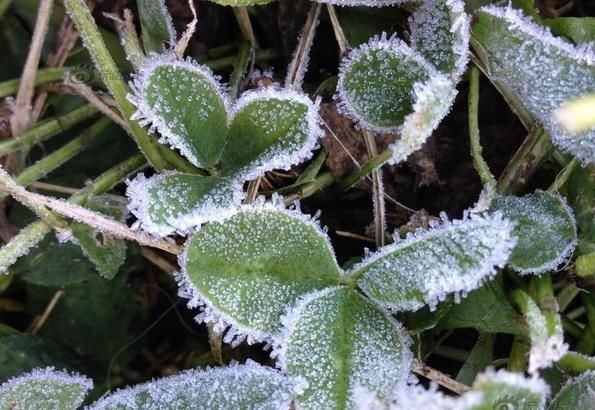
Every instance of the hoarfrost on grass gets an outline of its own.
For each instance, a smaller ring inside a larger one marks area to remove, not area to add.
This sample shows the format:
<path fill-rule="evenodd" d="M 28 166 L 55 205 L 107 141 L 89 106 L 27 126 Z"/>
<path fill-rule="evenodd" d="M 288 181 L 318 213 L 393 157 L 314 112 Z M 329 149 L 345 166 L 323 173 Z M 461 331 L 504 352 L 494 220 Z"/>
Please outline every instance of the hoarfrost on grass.
<path fill-rule="evenodd" d="M 57 371 L 51 368 L 38 369 L 9 380 L 0 386 L 0 410 L 75 410 L 81 405 L 87 393 L 93 386 L 92 381 L 84 377 L 62 371 Z"/>
<path fill-rule="evenodd" d="M 420 230 L 403 240 L 396 237 L 395 242 L 369 255 L 361 262 L 353 267 L 350 272 L 366 295 L 379 304 L 393 311 L 406 310 L 416 310 L 427 304 L 433 308 L 450 294 L 464 295 L 495 275 L 497 267 L 504 267 L 516 243 L 516 238 L 512 237 L 513 224 L 499 213 L 480 215 L 466 215 L 463 220 L 447 221 L 446 216 L 442 214 L 443 222 L 440 226 L 435 224 L 428 230 Z"/>
<path fill-rule="evenodd" d="M 401 326 L 381 310 L 358 294 L 355 290 L 344 287 L 332 287 L 305 295 L 284 318 L 285 335 L 274 353 L 278 357 L 279 365 L 288 375 L 304 378 L 309 385 L 297 399 L 298 409 L 351 409 L 356 407 L 357 392 L 364 388 L 383 398 L 387 396 L 397 383 L 403 382 L 409 375 L 412 357 L 409 347 L 410 342 Z"/>
<path fill-rule="evenodd" d="M 178 278 L 182 296 L 189 299 L 188 306 L 192 308 L 201 306 L 202 312 L 196 317 L 199 322 L 213 323 L 215 332 L 221 333 L 230 325 L 225 337 L 226 342 L 236 344 L 246 339 L 250 343 L 261 341 L 271 342 L 278 336 L 281 329 L 281 318 L 286 311 L 303 294 L 313 290 L 335 285 L 341 280 L 342 272 L 337 264 L 329 239 L 315 219 L 302 214 L 297 210 L 286 210 L 278 197 L 276 203 L 265 202 L 261 199 L 255 204 L 242 206 L 237 212 L 225 219 L 211 223 L 201 228 L 190 238 L 180 259 L 182 270 Z"/>
<path fill-rule="evenodd" d="M 89 410 L 216 410 L 242 409 L 263 410 L 277 410 L 289 408 L 294 396 L 303 390 L 303 382 L 296 379 L 290 379 L 274 369 L 268 368 L 249 360 L 245 365 L 234 364 L 224 368 L 213 368 L 206 370 L 190 370 L 177 375 L 142 384 L 107 395 L 89 407 Z"/>
<path fill-rule="evenodd" d="M 489 62 L 489 69 L 492 75 L 506 84 L 518 95 L 526 106 L 543 124 L 557 147 L 576 156 L 584 164 L 595 163 L 595 128 L 576 135 L 569 134 L 555 121 L 554 111 L 564 103 L 595 91 L 595 42 L 576 46 L 558 37 L 554 37 L 548 28 L 538 25 L 520 11 L 509 7 L 486 6 L 477 13 L 478 19 L 473 28 L 473 34 L 487 54 Z"/>

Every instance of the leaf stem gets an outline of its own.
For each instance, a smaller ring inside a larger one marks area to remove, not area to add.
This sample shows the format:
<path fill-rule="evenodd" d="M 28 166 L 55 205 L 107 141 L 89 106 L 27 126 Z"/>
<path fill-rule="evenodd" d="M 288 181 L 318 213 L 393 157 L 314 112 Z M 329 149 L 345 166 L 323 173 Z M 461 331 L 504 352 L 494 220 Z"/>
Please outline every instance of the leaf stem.
<path fill-rule="evenodd" d="M 480 134 L 478 122 L 479 85 L 479 70 L 473 66 L 470 70 L 470 84 L 468 102 L 468 114 L 471 154 L 474 166 L 479 175 L 483 185 L 489 191 L 494 191 L 496 186 L 496 180 L 490 170 L 488 165 L 482 156 L 482 148 L 480 140 Z"/>
<path fill-rule="evenodd" d="M 71 127 L 97 114 L 98 110 L 90 105 L 84 105 L 64 115 L 55 117 L 43 122 L 37 126 L 23 133 L 22 135 L 0 142 L 0 156 L 4 156 L 16 150 L 27 149 L 38 143 L 42 142 Z"/>
<path fill-rule="evenodd" d="M 64 77 L 65 73 L 73 68 L 46 68 L 38 70 L 36 77 L 35 75 L 34 85 L 37 86 L 52 82 L 59 81 Z M 0 98 L 2 98 L 15 94 L 18 90 L 21 81 L 20 77 L 15 79 L 9 80 L 0 83 Z"/>
<path fill-rule="evenodd" d="M 244 37 L 249 43 L 253 49 L 257 47 L 257 42 L 256 40 L 248 11 L 246 7 L 233 7 L 234 14 L 238 23 L 240 29 Z"/>

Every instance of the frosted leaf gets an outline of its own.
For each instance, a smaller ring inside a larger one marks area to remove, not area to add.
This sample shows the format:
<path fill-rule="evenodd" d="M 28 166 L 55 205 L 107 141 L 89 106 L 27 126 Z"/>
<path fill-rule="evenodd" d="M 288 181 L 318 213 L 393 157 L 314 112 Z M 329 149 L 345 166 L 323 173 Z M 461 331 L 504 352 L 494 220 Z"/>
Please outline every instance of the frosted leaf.
<path fill-rule="evenodd" d="M 222 159 L 224 173 L 238 175 L 248 180 L 255 178 L 272 169 L 287 169 L 311 157 L 313 151 L 317 146 L 317 140 L 324 134 L 319 124 L 318 103 L 314 103 L 305 95 L 295 91 L 273 87 L 246 92 L 242 95 L 233 108 L 232 118 L 228 140 Z"/>
<path fill-rule="evenodd" d="M 386 314 L 353 290 L 345 287 L 334 287 L 311 293 L 304 297 L 285 318 L 286 336 L 277 352 L 281 368 L 289 375 L 304 378 L 309 385 L 297 399 L 298 408 L 315 410 L 350 409 L 356 408 L 358 394 L 363 388 L 382 398 L 389 394 L 396 384 L 405 381 L 410 371 L 412 355 L 409 349 L 409 340 L 400 326 Z"/>
<path fill-rule="evenodd" d="M 401 4 L 405 3 L 407 0 L 317 0 L 318 3 L 325 3 L 334 4 L 342 6 L 357 6 L 380 7 L 388 5 Z M 218 4 L 232 6 L 247 6 L 265 4 L 272 2 L 273 0 L 209 0 Z"/>
<path fill-rule="evenodd" d="M 146 52 L 162 52 L 165 44 L 173 45 L 176 41 L 176 33 L 171 16 L 167 8 L 164 0 L 136 0 L 142 29 L 142 36 L 144 48 Z"/>
<path fill-rule="evenodd" d="M 595 91 L 595 53 L 593 43 L 576 46 L 560 38 L 554 37 L 547 28 L 537 25 L 520 11 L 507 7 L 496 7 L 490 6 L 481 9 L 477 14 L 477 21 L 473 27 L 473 36 L 481 45 L 489 60 L 489 70 L 494 77 L 508 85 L 519 97 L 526 106 L 543 124 L 557 147 L 576 156 L 585 164 L 595 162 L 595 128 L 574 136 L 564 131 L 555 119 L 554 111 L 564 103 Z"/>
<path fill-rule="evenodd" d="M 415 99 L 412 92 L 415 83 L 424 83 L 431 78 L 439 75 L 436 69 L 417 52 L 394 36 L 389 38 L 385 33 L 381 36 L 372 38 L 369 43 L 365 44 L 354 50 L 344 59 L 341 65 L 338 85 L 339 107 L 341 111 L 364 127 L 379 132 L 389 132 L 398 130 L 399 126 L 403 124 L 406 116 L 412 112 Z"/>
<path fill-rule="evenodd" d="M 427 304 L 433 307 L 452 293 L 464 295 L 495 275 L 497 267 L 504 267 L 517 240 L 512 236 L 513 224 L 498 213 L 488 215 L 473 215 L 450 222 L 445 220 L 442 225 L 433 227 L 428 230 L 420 230 L 403 240 L 396 238 L 395 242 L 366 257 L 363 261 L 352 268 L 351 273 L 357 280 L 359 287 L 374 301 L 391 310 L 416 310 Z"/>
<path fill-rule="evenodd" d="M 548 408 L 550 410 L 566 410 L 570 409 L 575 410 L 591 410 L 595 401 L 595 370 L 591 370 L 583 373 L 567 382 L 555 397 Z"/>
<path fill-rule="evenodd" d="M 424 0 L 409 20 L 410 26 L 412 47 L 418 51 L 439 70 L 450 77 L 454 82 L 458 82 L 465 70 L 469 59 L 469 50 L 470 28 L 469 18 L 464 10 L 464 0 Z"/>
<path fill-rule="evenodd" d="M 0 410 L 75 410 L 81 405 L 87 393 L 93 386 L 92 381 L 84 377 L 73 375 L 60 371 L 56 371 L 52 368 L 38 369 L 9 380 L 0 386 Z"/>
<path fill-rule="evenodd" d="M 315 221 L 296 211 L 286 210 L 269 203 L 242 207 L 241 211 L 226 219 L 203 226 L 187 243 L 179 262 L 183 270 L 180 279 L 183 294 L 190 298 L 189 307 L 203 306 L 203 312 L 196 318 L 202 322 L 216 323 L 215 330 L 221 333 L 228 325 L 232 325 L 226 336 L 227 342 L 237 343 L 247 336 L 249 342 L 269 340 L 278 335 L 281 328 L 281 318 L 289 307 L 304 293 L 336 284 L 341 280 L 341 271 L 337 264 L 328 238 Z"/>
<path fill-rule="evenodd" d="M 276 0 L 209 0 L 211 1 L 218 4 L 226 6 L 249 6 L 265 4 L 269 3 Z"/>
<path fill-rule="evenodd" d="M 245 365 L 233 365 L 223 368 L 214 368 L 206 370 L 192 370 L 173 376 L 128 388 L 106 396 L 90 406 L 88 410 L 228 410 L 232 409 L 273 410 L 288 409 L 295 394 L 300 392 L 302 383 L 286 377 L 276 370 L 262 366 L 249 360 Z"/>
<path fill-rule="evenodd" d="M 436 384 L 432 383 L 427 389 L 418 384 L 411 385 L 401 384 L 391 394 L 393 400 L 387 401 L 384 410 L 410 410 L 414 409 L 433 410 L 468 410 L 481 403 L 482 398 L 482 394 L 477 392 L 468 392 L 458 397 L 447 396 L 441 392 Z M 493 409 L 502 410 L 498 406 Z M 366 407 L 360 406 L 362 410 Z M 486 409 L 492 409 L 491 407 L 487 407 Z"/>
<path fill-rule="evenodd" d="M 529 353 L 529 365 L 528 369 L 529 373 L 534 374 L 540 369 L 549 367 L 555 362 L 562 358 L 568 352 L 568 346 L 564 341 L 564 334 L 560 316 L 556 314 L 544 315 L 533 299 L 522 291 L 518 290 L 514 292 L 516 300 L 524 314 L 527 323 L 531 345 Z"/>
<path fill-rule="evenodd" d="M 207 67 L 196 64 L 189 60 L 178 60 L 172 55 L 154 55 L 142 65 L 133 81 L 133 94 L 129 96 L 130 101 L 138 108 L 133 117 L 143 125 L 151 124 L 162 136 L 162 141 L 178 149 L 191 162 L 198 167 L 209 168 L 215 164 L 225 147 L 228 131 L 228 97 L 217 79 Z"/>
<path fill-rule="evenodd" d="M 437 74 L 425 83 L 418 83 L 414 84 L 413 89 L 414 98 L 413 111 L 405 117 L 404 123 L 400 128 L 400 137 L 395 143 L 390 146 L 392 152 L 392 156 L 388 163 L 396 164 L 400 162 L 406 160 L 409 155 L 420 149 L 450 110 L 456 96 L 457 91 L 452 82 L 441 74 Z"/>
<path fill-rule="evenodd" d="M 557 194 L 540 191 L 524 197 L 498 196 L 494 198 L 491 206 L 493 210 L 499 210 L 506 217 L 515 222 L 514 235 L 518 237 L 518 241 L 507 264 L 521 274 L 542 273 L 554 269 L 570 256 L 577 243 L 577 232 L 573 213 L 563 197 Z"/>
<path fill-rule="evenodd" d="M 545 381 L 535 376 L 527 378 L 521 373 L 514 373 L 508 372 L 502 369 L 497 371 L 489 370 L 478 375 L 472 386 L 472 390 L 464 395 L 481 393 L 481 400 L 478 404 L 467 407 L 468 410 L 515 409 L 520 409 L 543 410 L 545 407 L 545 400 L 549 393 L 549 388 Z"/>
<path fill-rule="evenodd" d="M 71 230 L 76 242 L 78 243 L 86 257 L 93 263 L 100 274 L 106 279 L 110 279 L 114 277 L 125 260 L 126 256 L 126 243 L 123 239 L 118 239 L 104 233 L 99 232 L 86 224 L 76 222 L 71 224 Z M 109 196 L 105 195 L 103 196 L 93 197 L 87 202 L 86 207 L 97 212 L 110 217 L 114 220 L 124 223 L 126 219 L 127 213 L 125 205 Z"/>
<path fill-rule="evenodd" d="M 134 179 L 128 182 L 127 195 L 130 201 L 129 206 L 130 211 L 138 218 L 143 228 L 149 232 L 162 236 L 168 235 L 176 232 L 185 234 L 193 231 L 195 227 L 209 220 L 219 218 L 230 213 L 240 204 L 244 194 L 242 190 L 242 182 L 229 179 L 214 177 L 206 177 L 181 173 L 169 172 L 156 175 L 148 179 L 141 174 Z"/>

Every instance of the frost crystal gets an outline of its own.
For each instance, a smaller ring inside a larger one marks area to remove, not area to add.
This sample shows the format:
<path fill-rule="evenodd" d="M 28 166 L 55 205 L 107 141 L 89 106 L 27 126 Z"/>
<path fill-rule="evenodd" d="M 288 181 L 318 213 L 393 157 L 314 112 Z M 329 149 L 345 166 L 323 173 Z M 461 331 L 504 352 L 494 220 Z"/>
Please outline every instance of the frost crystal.
<path fill-rule="evenodd" d="M 173 376 L 125 389 L 104 397 L 91 406 L 88 410 L 177 410 L 182 409 L 205 410 L 251 409 L 260 410 L 279 410 L 288 408 L 294 396 L 303 390 L 303 383 L 295 379 L 290 379 L 273 369 L 262 366 L 249 360 L 245 365 L 233 365 L 223 368 L 214 368 L 206 370 L 192 370 Z"/>
<path fill-rule="evenodd" d="M 280 332 L 282 315 L 304 293 L 336 284 L 340 281 L 342 273 L 336 262 L 328 237 L 320 228 L 317 221 L 294 210 L 284 210 L 281 204 L 264 203 L 261 199 L 259 203 L 244 206 L 230 217 L 204 226 L 187 242 L 184 253 L 180 258 L 180 265 L 183 270 L 178 276 L 181 296 L 190 299 L 187 305 L 191 308 L 202 306 L 202 312 L 196 317 L 199 322 L 212 323 L 216 332 L 221 333 L 230 325 L 224 340 L 235 345 L 245 340 L 249 343 L 260 341 L 272 342 Z"/>
<path fill-rule="evenodd" d="M 208 221 L 222 218 L 233 213 L 239 206 L 244 196 L 242 180 L 224 179 L 170 172 L 160 174 L 148 179 L 141 174 L 129 182 L 126 194 L 130 200 L 129 209 L 139 220 L 143 228 L 149 232 L 162 236 L 174 233 L 187 234 L 191 232 L 198 226 Z"/>
<path fill-rule="evenodd" d="M 61 410 L 75 410 L 81 405 L 87 393 L 93 386 L 92 381 L 84 377 L 69 374 L 62 371 L 57 371 L 52 368 L 37 369 L 10 380 L 0 386 L 0 410 L 46 410 L 50 409 Z"/>
<path fill-rule="evenodd" d="M 416 310 L 428 303 L 432 307 L 452 293 L 463 294 L 475 289 L 496 273 L 496 267 L 504 267 L 516 243 L 516 239 L 512 237 L 513 224 L 498 213 L 490 215 L 475 215 L 467 216 L 462 220 L 448 222 L 443 214 L 443 224 L 426 231 L 422 230 L 410 235 L 404 240 L 396 238 L 395 242 L 370 255 L 360 263 L 353 267 L 350 274 L 356 277 L 359 286 L 372 300 L 394 311 L 405 310 Z"/>
<path fill-rule="evenodd" d="M 279 365 L 287 374 L 304 378 L 309 385 L 297 399 L 298 409 L 335 409 L 354 408 L 361 388 L 367 389 L 382 398 L 389 394 L 396 384 L 404 381 L 409 374 L 412 357 L 409 347 L 409 340 L 398 323 L 354 291 L 343 287 L 335 287 L 309 293 L 284 318 L 285 336 L 275 352 L 278 357 Z"/>
<path fill-rule="evenodd" d="M 569 379 L 552 401 L 549 407 L 550 410 L 563 410 L 567 409 L 582 410 L 590 410 L 595 402 L 595 370 L 589 370 L 576 377 Z"/>
<path fill-rule="evenodd" d="M 317 0 L 318 3 L 324 3 L 333 4 L 341 6 L 356 6 L 377 7 L 381 7 L 393 5 L 403 4 L 409 2 L 406 0 Z"/>
<path fill-rule="evenodd" d="M 538 25 L 523 15 L 521 11 L 506 7 L 487 6 L 479 11 L 478 20 L 473 29 L 474 36 L 485 50 L 488 56 L 490 70 L 492 75 L 506 84 L 519 95 L 522 101 L 527 107 L 544 125 L 556 146 L 576 156 L 585 164 L 595 162 L 595 128 L 577 135 L 571 135 L 564 131 L 555 119 L 553 112 L 564 103 L 595 91 L 595 43 L 576 46 L 560 38 L 554 37 L 548 29 Z"/>
<path fill-rule="evenodd" d="M 439 70 L 450 77 L 454 82 L 458 82 L 465 70 L 469 59 L 470 26 L 469 19 L 464 10 L 464 2 L 460 0 L 425 0 L 410 19 L 411 37 L 412 46 L 418 51 Z"/>

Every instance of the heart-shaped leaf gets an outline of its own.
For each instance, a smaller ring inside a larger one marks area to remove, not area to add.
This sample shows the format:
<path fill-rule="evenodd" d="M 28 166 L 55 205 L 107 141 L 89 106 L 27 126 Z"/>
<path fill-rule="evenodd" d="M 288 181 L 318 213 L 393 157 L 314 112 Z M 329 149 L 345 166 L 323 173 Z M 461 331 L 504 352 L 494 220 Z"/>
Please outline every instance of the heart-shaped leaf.
<path fill-rule="evenodd" d="M 492 215 L 475 215 L 451 222 L 446 221 L 441 225 L 426 231 L 422 230 L 410 235 L 404 241 L 396 238 L 395 242 L 370 255 L 363 261 L 352 268 L 351 275 L 355 277 L 360 288 L 374 301 L 391 310 L 415 310 L 428 303 L 432 307 L 452 293 L 464 294 L 480 286 L 482 282 L 492 277 L 496 272 L 495 268 L 504 266 L 516 242 L 512 236 L 513 224 L 497 213 Z"/>
<path fill-rule="evenodd" d="M 208 177 L 179 173 L 162 173 L 148 179 L 141 175 L 128 182 L 127 196 L 130 200 L 128 207 L 141 223 L 142 227 L 149 232 L 163 236 L 176 232 L 185 233 L 191 232 L 194 228 L 209 220 L 220 218 L 228 214 L 239 206 L 244 196 L 242 189 L 242 182 L 226 178 Z"/>
<path fill-rule="evenodd" d="M 405 117 L 413 111 L 414 100 L 411 94 L 415 83 L 423 83 L 435 76 L 439 75 L 435 68 L 418 53 L 394 36 L 389 38 L 385 35 L 373 38 L 369 42 L 352 51 L 347 58 L 342 61 L 338 85 L 338 91 L 340 99 L 340 109 L 347 115 L 364 127 L 381 132 L 395 131 L 404 121 Z"/>
<path fill-rule="evenodd" d="M 288 375 L 304 378 L 309 385 L 297 399 L 298 407 L 302 409 L 353 409 L 356 404 L 356 392 L 360 389 L 367 389 L 382 398 L 389 394 L 396 384 L 406 379 L 410 370 L 412 355 L 409 349 L 409 341 L 400 326 L 382 311 L 358 294 L 355 290 L 344 287 L 334 287 L 312 293 L 304 297 L 285 319 L 287 334 L 278 352 L 280 366 Z"/>
<path fill-rule="evenodd" d="M 178 375 L 135 386 L 104 397 L 89 407 L 89 410 L 220 410 L 239 409 L 276 410 L 289 408 L 292 399 L 301 389 L 299 383 L 270 368 L 261 366 L 249 360 L 246 364 L 206 370 L 191 370 Z"/>
<path fill-rule="evenodd" d="M 465 71 L 469 56 L 470 23 L 464 9 L 465 3 L 461 0 L 425 0 L 410 18 L 411 44 L 417 50 L 442 73 L 446 74 L 456 82 Z"/>
<path fill-rule="evenodd" d="M 324 134 L 319 125 L 318 107 L 307 96 L 291 90 L 282 90 L 272 87 L 262 89 L 244 93 L 237 102 L 234 107 L 227 145 L 222 157 L 222 167 L 225 174 L 237 175 L 246 180 L 255 178 L 272 169 L 287 169 L 309 158 L 319 139 Z"/>
<path fill-rule="evenodd" d="M 125 262 L 126 256 L 126 242 L 103 233 L 98 232 L 88 225 L 80 223 L 72 223 L 71 228 L 72 232 L 86 257 L 93 263 L 98 271 L 104 278 L 109 279 L 113 278 L 116 274 L 121 265 Z M 127 214 L 125 205 L 106 195 L 105 196 L 93 197 L 87 202 L 86 207 L 121 222 L 125 222 Z"/>
<path fill-rule="evenodd" d="M 142 36 L 145 52 L 163 52 L 165 44 L 175 45 L 176 37 L 176 33 L 171 16 L 168 10 L 164 0 L 136 0 L 142 29 Z"/>
<path fill-rule="evenodd" d="M 557 147 L 574 155 L 586 164 L 595 162 L 595 128 L 576 135 L 572 135 L 564 131 L 554 118 L 553 112 L 564 103 L 586 94 L 595 92 L 595 52 L 587 46 L 576 46 L 560 38 L 554 37 L 547 28 L 538 25 L 523 15 L 521 11 L 506 7 L 487 6 L 479 11 L 473 29 L 473 35 L 483 49 L 487 57 L 491 75 L 503 82 L 514 91 L 525 105 L 543 124 Z"/>
<path fill-rule="evenodd" d="M 577 241 L 577 233 L 573 213 L 563 197 L 556 194 L 545 192 L 538 192 L 521 198 L 510 196 L 496 196 L 493 200 L 491 208 L 502 212 L 505 217 L 515 222 L 514 235 L 519 239 L 507 264 L 521 274 L 540 273 L 554 269 L 568 257 L 575 248 Z"/>
<path fill-rule="evenodd" d="M 50 368 L 38 369 L 10 380 L 0 386 L 0 410 L 75 410 L 81 405 L 87 393 L 93 386 L 92 382 L 88 379 L 77 375 L 73 375 Z"/>
<path fill-rule="evenodd" d="M 567 409 L 580 410 L 589 410 L 593 408 L 593 403 L 595 403 L 595 371 L 591 370 L 584 373 L 574 378 L 569 380 L 556 396 L 548 408 L 550 410 L 563 410 Z"/>
<path fill-rule="evenodd" d="M 233 216 L 218 222 L 213 222 L 203 227 L 187 242 L 185 252 L 179 261 L 183 271 L 181 279 L 182 294 L 190 299 L 189 307 L 204 306 L 204 312 L 197 317 L 198 321 L 215 323 L 215 331 L 222 332 L 229 324 L 233 327 L 227 332 L 225 340 L 233 344 L 241 342 L 246 335 L 249 342 L 269 340 L 281 331 L 281 318 L 289 307 L 304 293 L 339 283 L 342 277 L 328 238 L 316 221 L 298 212 L 281 209 L 281 203 L 277 206 L 269 203 L 245 207 Z"/>
<path fill-rule="evenodd" d="M 210 168 L 214 166 L 225 146 L 228 132 L 228 97 L 218 80 L 207 67 L 196 64 L 188 60 L 178 60 L 172 55 L 156 55 L 143 64 L 133 82 L 134 94 L 128 97 L 138 109 L 134 116 L 142 125 L 151 124 L 162 136 L 162 141 L 179 150 L 190 162 L 199 167 Z"/>

